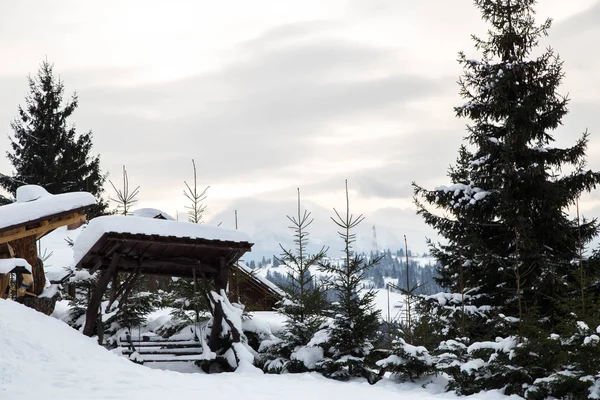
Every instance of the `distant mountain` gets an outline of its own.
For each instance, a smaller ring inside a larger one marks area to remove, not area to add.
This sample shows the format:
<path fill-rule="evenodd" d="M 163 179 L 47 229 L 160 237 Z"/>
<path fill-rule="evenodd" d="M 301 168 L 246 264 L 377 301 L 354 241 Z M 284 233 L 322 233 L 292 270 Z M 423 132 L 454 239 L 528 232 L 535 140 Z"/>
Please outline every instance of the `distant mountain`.
<path fill-rule="evenodd" d="M 408 266 L 409 283 L 406 282 L 407 274 L 407 259 L 402 249 L 396 252 L 385 250 L 377 253 L 380 261 L 367 271 L 364 276 L 363 287 L 377 289 L 385 289 L 390 283 L 392 288 L 408 289 L 416 287 L 415 294 L 432 294 L 444 291 L 433 279 L 437 276 L 436 268 L 439 266 L 437 260 L 428 255 L 413 255 L 409 249 Z M 258 261 L 252 261 L 247 265 L 257 275 L 283 288 L 288 286 L 288 278 L 290 271 L 285 265 L 280 264 L 276 258 L 265 258 Z M 330 277 L 316 265 L 310 268 L 310 275 L 318 281 L 322 280 L 327 281 Z M 324 262 L 342 265 L 344 261 L 340 258 L 326 258 Z M 374 253 L 360 255 L 366 259 L 374 255 Z"/>
<path fill-rule="evenodd" d="M 220 223 L 223 228 L 235 228 L 234 211 L 238 212 L 238 227 L 252 236 L 255 243 L 252 252 L 244 257 L 247 260 L 256 260 L 281 254 L 279 243 L 286 247 L 292 247 L 293 231 L 288 228 L 289 222 L 285 215 L 293 215 L 296 211 L 295 201 L 271 201 L 252 198 L 245 198 L 232 203 L 228 208 L 214 216 L 209 222 L 216 225 Z M 357 238 L 356 249 L 360 252 L 369 252 L 376 249 L 389 249 L 393 251 L 404 248 L 404 235 L 407 235 L 408 247 L 416 253 L 422 254 L 427 251 L 425 239 L 429 237 L 436 238 L 435 232 L 427 228 L 420 217 L 412 209 L 387 208 L 378 210 L 371 214 L 365 214 L 365 220 L 356 230 Z M 340 255 L 343 245 L 336 232 L 336 227 L 329 217 L 334 215 L 333 209 L 327 209 L 312 202 L 307 201 L 302 204 L 311 212 L 315 222 L 309 227 L 310 237 L 309 251 L 314 252 L 324 245 L 330 247 L 329 255 L 333 257 Z M 375 226 L 377 243 L 374 243 L 373 226 Z"/>

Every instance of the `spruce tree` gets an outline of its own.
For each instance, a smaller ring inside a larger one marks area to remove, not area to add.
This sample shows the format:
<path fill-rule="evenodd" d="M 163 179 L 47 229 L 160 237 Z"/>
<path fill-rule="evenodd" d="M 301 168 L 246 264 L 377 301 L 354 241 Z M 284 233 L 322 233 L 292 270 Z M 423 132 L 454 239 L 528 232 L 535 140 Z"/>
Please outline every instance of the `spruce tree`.
<path fill-rule="evenodd" d="M 564 75 L 559 57 L 549 48 L 536 57 L 532 55 L 542 37 L 546 36 L 551 24 L 550 19 L 537 26 L 534 20 L 534 0 L 476 0 L 476 4 L 490 28 L 487 38 L 474 37 L 475 46 L 481 53 L 481 60 L 470 59 L 460 52 L 459 61 L 465 71 L 458 84 L 465 104 L 454 108 L 458 117 L 470 119 L 465 145 L 461 146 L 457 162 L 449 171 L 451 185 L 428 190 L 415 185 L 418 213 L 446 239 L 446 243 L 432 245 L 432 254 L 440 260 L 439 283 L 453 293 L 426 298 L 421 312 L 437 341 L 458 339 L 470 345 L 467 352 L 472 357 L 487 360 L 479 375 L 463 380 L 472 386 L 461 392 L 466 393 L 485 388 L 506 388 L 507 392 L 521 393 L 538 378 L 542 378 L 559 366 L 556 358 L 542 346 L 534 346 L 570 324 L 564 321 L 571 318 L 564 308 L 564 299 L 578 298 L 576 281 L 580 243 L 586 244 L 598 233 L 595 219 L 580 224 L 567 213 L 582 193 L 593 189 L 600 180 L 600 174 L 583 168 L 588 137 L 587 131 L 571 148 L 553 148 L 553 133 L 567 112 L 568 99 L 557 92 Z M 455 384 L 463 381 L 455 375 Z M 534 369 L 532 363 L 545 367 Z"/>
<path fill-rule="evenodd" d="M 287 283 L 281 287 L 286 293 L 285 297 L 280 303 L 277 311 L 287 318 L 280 339 L 265 347 L 262 362 L 266 371 L 271 372 L 303 372 L 315 368 L 311 362 L 305 363 L 305 357 L 299 356 L 298 352 L 302 353 L 318 351 L 317 348 L 307 349 L 305 347 L 320 328 L 325 320 L 324 311 L 327 305 L 324 288 L 312 278 L 310 271 L 310 267 L 316 267 L 326 255 L 326 250 L 323 246 L 316 254 L 309 254 L 307 249 L 309 233 L 308 228 L 312 223 L 311 213 L 301 208 L 300 193 L 298 188 L 297 215 L 293 217 L 287 216 L 291 224 L 290 228 L 294 233 L 295 249 L 286 249 L 280 244 L 282 251 L 282 256 L 273 258 L 288 270 Z"/>
<path fill-rule="evenodd" d="M 366 377 L 371 383 L 375 376 L 368 368 L 368 357 L 373 349 L 373 344 L 378 333 L 380 312 L 374 308 L 375 291 L 363 288 L 363 283 L 366 277 L 365 273 L 379 261 L 379 256 L 368 260 L 356 253 L 353 247 L 357 236 L 353 231 L 365 218 L 361 215 L 356 216 L 350 213 L 348 189 L 346 180 L 346 211 L 343 215 L 334 209 L 336 217 L 331 219 L 340 230 L 338 234 L 344 244 L 342 263 L 331 262 L 321 263 L 321 270 L 330 276 L 330 289 L 334 294 L 335 300 L 331 305 L 332 324 L 327 330 L 328 340 L 324 343 L 326 348 L 325 359 L 319 364 L 325 376 L 340 380 L 346 380 L 352 377 Z"/>
<path fill-rule="evenodd" d="M 27 184 L 35 184 L 44 187 L 49 193 L 56 194 L 78 191 L 88 191 L 97 197 L 97 206 L 90 212 L 91 216 L 101 214 L 106 210 L 107 204 L 101 197 L 106 176 L 100 172 L 100 157 L 91 155 L 92 143 L 92 131 L 78 135 L 74 125 L 67 123 L 78 105 L 78 96 L 74 93 L 69 100 L 64 100 L 64 84 L 60 79 L 55 77 L 52 64 L 45 60 L 41 65 L 36 76 L 28 78 L 29 86 L 29 93 L 25 100 L 25 106 L 18 109 L 19 116 L 10 124 L 14 135 L 10 138 L 12 151 L 7 151 L 7 156 L 14 169 L 12 176 L 0 173 L 0 186 L 14 196 L 18 187 Z"/>

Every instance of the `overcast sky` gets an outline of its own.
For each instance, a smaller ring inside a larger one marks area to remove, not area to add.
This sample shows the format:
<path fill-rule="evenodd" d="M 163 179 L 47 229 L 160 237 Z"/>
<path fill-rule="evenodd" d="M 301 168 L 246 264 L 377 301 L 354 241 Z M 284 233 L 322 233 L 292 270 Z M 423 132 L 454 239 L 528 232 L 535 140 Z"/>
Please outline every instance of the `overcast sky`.
<path fill-rule="evenodd" d="M 371 223 L 395 226 L 402 232 L 409 231 L 419 238 L 431 233 L 413 212 L 411 181 L 431 188 L 448 182 L 445 174 L 465 133 L 465 121 L 455 119 L 452 107 L 461 103 L 456 82 L 461 70 L 455 59 L 460 49 L 476 58 L 469 35 L 485 33 L 485 26 L 471 0 L 302 0 L 176 1 L 124 0 L 95 2 L 0 0 L 0 150 L 8 149 L 10 125 L 27 92 L 27 74 L 33 74 L 46 56 L 65 83 L 67 92 L 77 91 L 80 102 L 73 120 L 79 132 L 94 131 L 94 151 L 101 154 L 102 167 L 114 181 L 120 181 L 120 165 L 126 164 L 132 184 L 140 185 L 140 206 L 154 206 L 173 214 L 184 209 L 183 181 L 192 179 L 191 158 L 197 161 L 200 185 L 211 185 L 207 201 L 209 216 L 251 200 L 253 205 L 285 201 L 294 212 L 295 187 L 300 187 L 304 198 L 327 209 L 344 206 L 343 179 L 348 178 L 355 211 L 364 213 Z M 600 0 L 541 0 L 538 9 L 538 20 L 551 16 L 555 24 L 543 46 L 550 45 L 563 57 L 566 76 L 561 92 L 571 96 L 570 113 L 556 135 L 559 144 L 569 145 L 587 128 L 592 132 L 588 165 L 600 170 L 600 51 Z M 593 194 L 581 206 L 590 217 L 600 217 L 600 194 Z M 0 172 L 11 172 L 8 161 L 0 156 Z"/>

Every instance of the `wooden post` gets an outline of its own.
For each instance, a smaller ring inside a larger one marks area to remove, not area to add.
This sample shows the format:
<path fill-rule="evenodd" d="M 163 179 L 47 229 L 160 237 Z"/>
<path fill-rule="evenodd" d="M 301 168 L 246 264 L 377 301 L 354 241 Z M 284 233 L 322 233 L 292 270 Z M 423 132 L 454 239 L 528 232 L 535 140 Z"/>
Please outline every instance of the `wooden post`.
<path fill-rule="evenodd" d="M 221 302 L 217 302 L 214 306 L 213 319 L 213 323 L 208 345 L 213 352 L 220 348 L 220 335 L 222 328 L 224 314 Z M 219 272 L 215 277 L 215 286 L 216 292 L 220 295 L 222 291 L 226 291 L 229 273 L 229 269 L 225 262 L 224 257 L 220 257 L 220 265 Z"/>
<path fill-rule="evenodd" d="M 10 282 L 10 274 L 0 274 L 0 299 L 5 299 L 9 297 L 7 292 Z M 14 254 L 11 247 L 6 243 L 0 245 L 0 259 L 13 258 Z"/>
<path fill-rule="evenodd" d="M 120 257 L 120 255 L 115 251 L 111 259 L 108 269 L 101 274 L 96 287 L 91 297 L 86 313 L 86 320 L 83 334 L 87 336 L 92 336 L 97 317 L 99 313 L 99 308 L 101 304 L 102 298 L 111 279 L 116 272 Z"/>
<path fill-rule="evenodd" d="M 7 292 L 10 281 L 10 275 L 8 274 L 0 274 L 0 299 L 7 299 L 8 297 L 8 292 Z"/>
<path fill-rule="evenodd" d="M 10 242 L 10 246 L 14 249 L 15 257 L 22 258 L 26 260 L 32 267 L 33 287 L 27 291 L 37 295 L 41 294 L 44 289 L 46 281 L 42 262 L 38 259 L 35 235 L 22 238 Z"/>

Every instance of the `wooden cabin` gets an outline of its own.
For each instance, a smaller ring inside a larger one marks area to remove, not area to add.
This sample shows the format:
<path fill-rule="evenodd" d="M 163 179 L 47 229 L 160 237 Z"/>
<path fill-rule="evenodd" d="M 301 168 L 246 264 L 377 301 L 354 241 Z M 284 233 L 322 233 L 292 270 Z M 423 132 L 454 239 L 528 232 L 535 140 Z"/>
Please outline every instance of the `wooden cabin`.
<path fill-rule="evenodd" d="M 9 286 L 10 280 L 10 274 L 15 274 L 15 287 L 12 288 L 12 295 L 17 301 L 48 314 L 52 313 L 54 306 L 54 299 L 38 298 L 43 292 L 46 285 L 46 281 L 42 260 L 38 258 L 36 241 L 59 227 L 83 222 L 86 218 L 86 212 L 95 202 L 94 196 L 85 192 L 69 193 L 53 195 L 36 185 L 26 185 L 17 189 L 17 201 L 8 205 L 0 206 L 0 258 L 6 259 L 13 258 L 23 259 L 31 268 L 31 273 L 26 273 L 22 270 L 17 269 L 0 275 L 0 295 L 4 298 L 11 294 Z"/>

